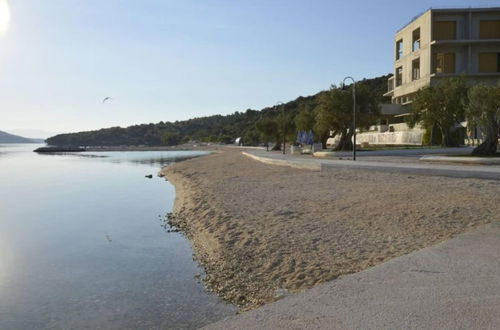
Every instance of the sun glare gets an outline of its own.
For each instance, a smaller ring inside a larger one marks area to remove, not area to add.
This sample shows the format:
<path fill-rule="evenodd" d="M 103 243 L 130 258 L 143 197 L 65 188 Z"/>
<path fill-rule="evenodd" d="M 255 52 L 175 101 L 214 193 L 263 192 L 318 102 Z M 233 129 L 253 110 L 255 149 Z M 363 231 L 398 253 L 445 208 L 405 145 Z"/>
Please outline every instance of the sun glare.
<path fill-rule="evenodd" d="M 10 11 L 9 6 L 7 0 L 0 0 L 0 36 L 3 36 L 6 32 L 8 28 L 10 20 Z"/>

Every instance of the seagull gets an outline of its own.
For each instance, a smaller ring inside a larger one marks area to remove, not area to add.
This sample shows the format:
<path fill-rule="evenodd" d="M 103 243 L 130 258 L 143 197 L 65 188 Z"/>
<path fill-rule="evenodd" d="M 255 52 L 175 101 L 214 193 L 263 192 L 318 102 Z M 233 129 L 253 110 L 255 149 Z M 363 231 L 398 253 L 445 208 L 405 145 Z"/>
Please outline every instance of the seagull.
<path fill-rule="evenodd" d="M 112 99 L 111 97 L 105 97 L 102 102 L 103 103 L 104 103 L 109 100 L 113 100 Z"/>
<path fill-rule="evenodd" d="M 111 236 L 106 233 L 105 236 L 109 243 L 113 242 L 112 241 L 112 240 Z"/>

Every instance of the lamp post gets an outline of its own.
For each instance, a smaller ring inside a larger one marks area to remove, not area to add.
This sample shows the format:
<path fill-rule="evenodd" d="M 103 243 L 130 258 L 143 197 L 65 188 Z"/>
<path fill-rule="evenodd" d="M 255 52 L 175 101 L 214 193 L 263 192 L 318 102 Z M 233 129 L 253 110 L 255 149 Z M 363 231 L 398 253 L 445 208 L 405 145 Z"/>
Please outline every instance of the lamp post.
<path fill-rule="evenodd" d="M 281 102 L 277 102 L 276 105 L 277 106 L 281 107 L 282 123 L 283 145 L 283 154 L 285 154 L 286 146 L 286 123 L 284 115 L 284 106 L 283 102 L 279 101 Z"/>
<path fill-rule="evenodd" d="M 351 79 L 353 82 L 353 121 L 352 125 L 353 135 L 353 159 L 355 162 L 356 158 L 356 81 L 350 76 L 347 77 L 343 79 L 342 86 L 344 90 L 345 84 L 346 79 Z"/>

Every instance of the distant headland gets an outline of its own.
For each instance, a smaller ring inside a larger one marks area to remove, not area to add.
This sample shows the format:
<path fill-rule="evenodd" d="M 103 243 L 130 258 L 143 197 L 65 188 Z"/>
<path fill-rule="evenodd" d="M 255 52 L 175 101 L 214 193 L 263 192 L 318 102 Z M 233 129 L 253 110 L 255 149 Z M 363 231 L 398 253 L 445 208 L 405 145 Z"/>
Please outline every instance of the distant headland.
<path fill-rule="evenodd" d="M 4 131 L 0 131 L 0 143 L 21 143 L 25 144 L 36 143 L 43 143 L 45 139 L 39 139 L 27 138 L 20 136 L 8 133 Z"/>

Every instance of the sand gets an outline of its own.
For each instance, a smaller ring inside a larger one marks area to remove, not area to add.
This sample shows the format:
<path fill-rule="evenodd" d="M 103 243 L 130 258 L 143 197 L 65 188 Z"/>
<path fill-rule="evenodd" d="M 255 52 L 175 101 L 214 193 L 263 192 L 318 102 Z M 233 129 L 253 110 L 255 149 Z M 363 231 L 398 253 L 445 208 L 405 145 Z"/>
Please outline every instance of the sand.
<path fill-rule="evenodd" d="M 185 232 L 192 241 L 196 256 L 206 271 L 205 285 L 225 299 L 240 306 L 244 311 L 283 297 L 289 292 L 297 292 L 344 275 L 354 273 L 388 260 L 443 241 L 482 224 L 500 220 L 500 181 L 419 176 L 361 170 L 341 169 L 334 172 L 323 172 L 268 165 L 245 157 L 237 149 L 226 149 L 221 152 L 167 166 L 163 172 L 176 188 L 176 200 L 172 222 Z"/>

